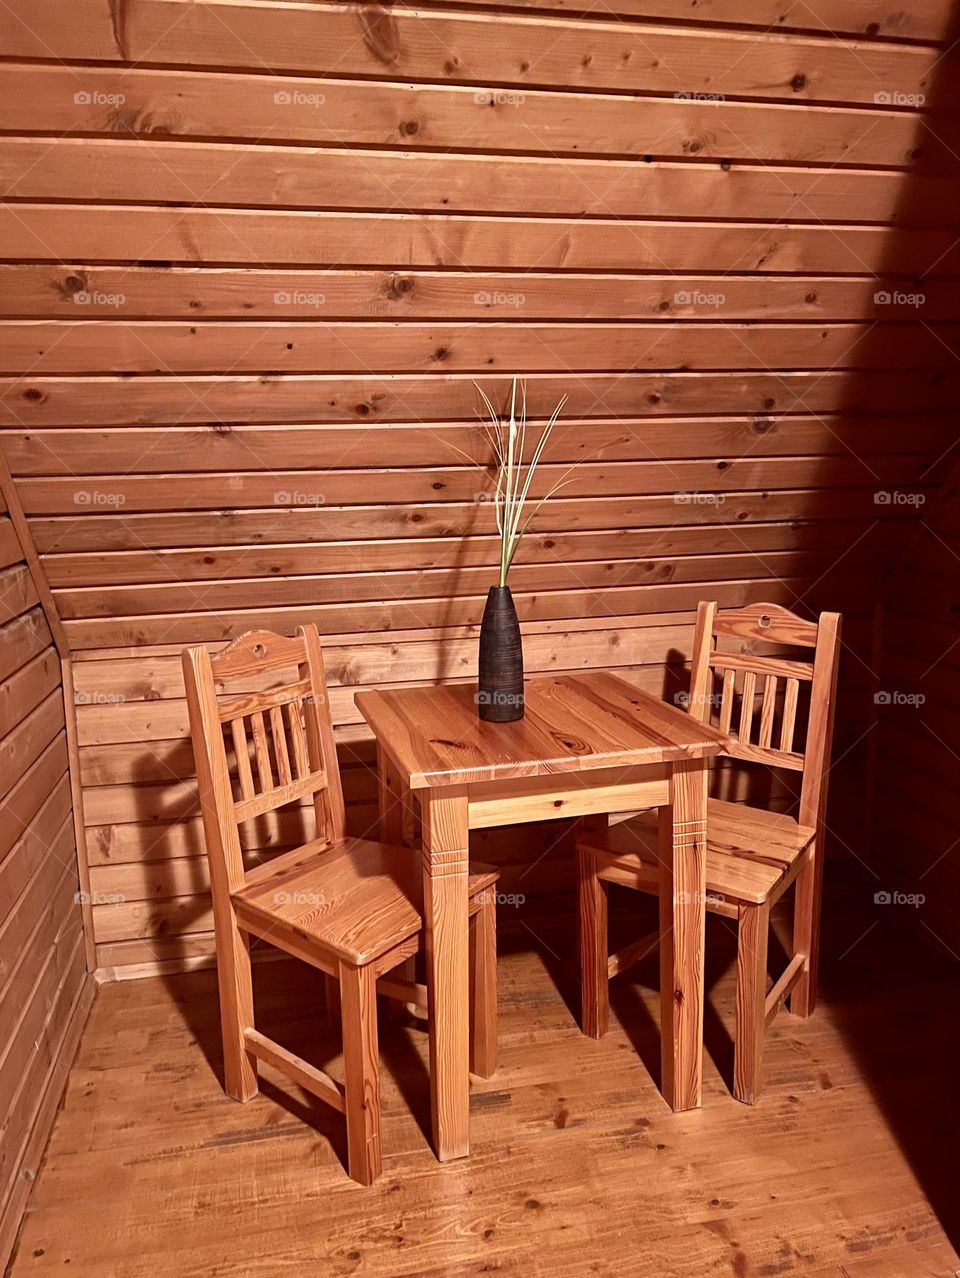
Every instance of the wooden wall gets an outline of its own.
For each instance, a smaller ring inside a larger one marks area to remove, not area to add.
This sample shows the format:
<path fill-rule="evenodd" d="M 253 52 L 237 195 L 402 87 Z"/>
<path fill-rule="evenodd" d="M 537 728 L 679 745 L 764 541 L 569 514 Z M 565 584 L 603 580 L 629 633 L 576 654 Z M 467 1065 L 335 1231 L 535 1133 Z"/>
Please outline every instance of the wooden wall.
<path fill-rule="evenodd" d="M 13 524 L 0 498 L 0 1135 L 0 1267 L 6 1261 L 48 1135 L 90 997 L 78 880 L 60 662 Z"/>
<path fill-rule="evenodd" d="M 947 0 L 926 0 L 893 13 L 866 0 L 682 4 L 677 0 L 613 0 L 587 13 L 558 0 L 407 8 L 259 0 L 9 0 L 0 9 L 0 297 L 0 438 L 75 659 L 78 728 L 99 966 L 116 970 L 209 955 L 212 942 L 176 651 L 186 641 L 221 642 L 255 624 L 286 630 L 311 617 L 326 636 L 354 830 L 371 828 L 370 749 L 352 697 L 358 686 L 472 675 L 477 621 L 496 557 L 487 478 L 467 462 L 485 460 L 474 381 L 502 399 L 511 373 L 527 374 L 534 415 L 569 395 L 544 482 L 581 463 L 543 513 L 514 573 L 531 671 L 612 665 L 659 693 L 676 687 L 698 598 L 842 607 L 851 646 L 866 641 L 866 602 L 917 507 L 877 501 L 878 491 L 929 492 L 954 425 L 959 257 L 955 123 L 931 116 L 950 35 Z M 513 891 L 563 881 L 559 857 L 528 874 L 529 842 L 496 840 Z M 260 846 L 281 846 L 297 832 L 289 822 L 253 832 Z M 841 754 L 859 737 L 863 696 L 841 725 Z M 848 793 L 863 799 L 852 750 Z M 866 682 L 852 661 L 844 691 Z"/>
<path fill-rule="evenodd" d="M 941 953 L 955 953 L 960 889 L 960 858 L 956 815 L 960 794 L 960 649 L 957 626 L 960 613 L 960 496 L 955 469 L 950 483 L 924 515 L 924 525 L 909 543 L 887 590 L 881 623 L 882 648 L 875 693 L 879 718 L 875 841 L 881 864 L 877 890 L 893 899 L 879 902 L 886 916 L 898 924 L 917 924 L 942 945 Z M 918 898 L 915 903 L 899 900 L 896 895 Z"/>

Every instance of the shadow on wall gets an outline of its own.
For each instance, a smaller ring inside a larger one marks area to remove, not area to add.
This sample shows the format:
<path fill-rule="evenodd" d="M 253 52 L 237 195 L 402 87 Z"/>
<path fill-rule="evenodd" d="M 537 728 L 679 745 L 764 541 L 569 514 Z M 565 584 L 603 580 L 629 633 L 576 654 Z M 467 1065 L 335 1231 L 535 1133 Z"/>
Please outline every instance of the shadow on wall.
<path fill-rule="evenodd" d="M 857 705 L 836 739 L 828 821 L 835 844 L 842 839 L 855 861 L 848 891 L 832 899 L 825 900 L 823 988 L 831 1002 L 864 1004 L 837 1013 L 837 1020 L 888 1125 L 911 1164 L 918 1181 L 954 1245 L 960 1248 L 960 1204 L 956 1191 L 956 1152 L 960 1138 L 956 1107 L 943 1103 L 957 1049 L 954 1008 L 960 983 L 960 960 L 924 935 L 920 920 L 886 904 L 888 886 L 871 826 L 877 781 L 873 763 L 879 732 L 877 697 L 883 690 L 880 654 L 865 625 L 846 632 L 838 702 Z M 869 356 L 871 342 L 882 344 L 884 323 L 910 323 L 942 353 L 939 364 L 913 380 L 915 399 L 898 397 L 884 409 L 897 415 L 906 448 L 918 418 L 936 413 L 940 424 L 918 470 L 905 465 L 901 481 L 876 483 L 877 520 L 899 506 L 914 515 L 899 544 L 889 548 L 881 573 L 858 583 L 842 581 L 843 561 L 811 590 L 805 602 L 815 609 L 836 608 L 847 616 L 857 610 L 865 623 L 870 606 L 882 601 L 891 585 L 893 569 L 921 523 L 926 521 L 953 467 L 958 439 L 955 417 L 960 360 L 960 254 L 960 147 L 957 143 L 955 87 L 956 51 L 938 63 L 935 81 L 927 87 L 915 169 L 904 184 L 894 228 L 889 235 L 875 298 L 877 321 L 858 346 Z M 869 372 L 849 375 L 844 414 L 859 414 L 871 399 Z M 854 805 L 865 818 L 856 843 L 845 833 Z M 951 50 L 960 35 L 960 6 L 955 5 L 945 49 Z"/>

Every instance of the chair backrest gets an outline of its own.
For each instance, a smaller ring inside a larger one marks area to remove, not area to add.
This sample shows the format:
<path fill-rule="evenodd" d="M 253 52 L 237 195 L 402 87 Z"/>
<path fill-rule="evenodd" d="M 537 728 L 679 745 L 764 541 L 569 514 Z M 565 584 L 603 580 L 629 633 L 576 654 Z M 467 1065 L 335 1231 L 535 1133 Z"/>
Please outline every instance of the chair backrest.
<path fill-rule="evenodd" d="M 794 770 L 803 773 L 798 821 L 805 826 L 816 826 L 825 804 L 834 715 L 840 638 L 840 614 L 824 612 L 817 622 L 808 621 L 777 604 L 758 603 L 720 612 L 714 602 L 702 602 L 698 608 L 689 699 L 690 713 L 733 734 L 730 757 Z M 773 645 L 782 651 L 771 656 L 751 651 L 757 643 Z M 783 654 L 783 649 L 810 649 L 811 660 Z M 798 742 L 798 716 L 806 720 Z M 722 652 L 722 647 L 740 646 L 741 652 Z"/>
<path fill-rule="evenodd" d="M 312 795 L 317 837 L 330 841 L 344 834 L 344 805 L 317 626 L 300 626 L 294 639 L 263 630 L 244 634 L 212 657 L 205 647 L 184 648 L 182 660 L 212 890 L 234 891 L 244 883 L 244 869 L 239 828 L 242 823 Z M 231 683 L 243 691 L 225 696 Z M 277 676 L 283 671 L 292 676 L 286 683 Z"/>

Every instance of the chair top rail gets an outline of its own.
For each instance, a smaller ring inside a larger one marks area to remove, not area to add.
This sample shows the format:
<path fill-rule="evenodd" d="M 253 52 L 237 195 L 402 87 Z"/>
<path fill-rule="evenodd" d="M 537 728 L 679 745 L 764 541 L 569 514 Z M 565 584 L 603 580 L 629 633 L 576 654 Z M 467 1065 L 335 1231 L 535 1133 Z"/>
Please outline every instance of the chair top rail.
<path fill-rule="evenodd" d="M 816 622 L 806 621 L 781 605 L 770 603 L 754 603 L 739 609 L 718 611 L 713 618 L 712 627 L 714 635 L 733 636 L 804 647 L 815 648 L 817 643 L 818 627 Z"/>
<path fill-rule="evenodd" d="M 292 638 L 259 629 L 240 636 L 219 652 L 210 658 L 215 678 L 221 680 L 303 664 L 306 659 L 306 646 L 302 637 Z"/>

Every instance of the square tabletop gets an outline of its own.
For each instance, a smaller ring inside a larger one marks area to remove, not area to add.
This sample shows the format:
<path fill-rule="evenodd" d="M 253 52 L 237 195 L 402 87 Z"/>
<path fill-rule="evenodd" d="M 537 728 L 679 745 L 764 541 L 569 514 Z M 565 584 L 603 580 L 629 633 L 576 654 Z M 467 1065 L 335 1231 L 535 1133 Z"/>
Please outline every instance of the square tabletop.
<path fill-rule="evenodd" d="M 598 671 L 532 678 L 524 683 L 525 718 L 512 723 L 490 723 L 479 720 L 474 683 L 365 691 L 356 695 L 356 704 L 410 789 L 527 777 L 700 758 L 721 753 L 729 737 L 725 733 L 640 690 L 614 674 Z"/>

